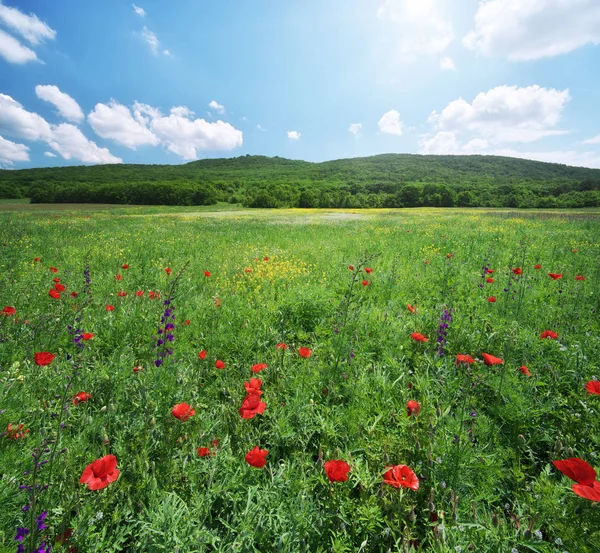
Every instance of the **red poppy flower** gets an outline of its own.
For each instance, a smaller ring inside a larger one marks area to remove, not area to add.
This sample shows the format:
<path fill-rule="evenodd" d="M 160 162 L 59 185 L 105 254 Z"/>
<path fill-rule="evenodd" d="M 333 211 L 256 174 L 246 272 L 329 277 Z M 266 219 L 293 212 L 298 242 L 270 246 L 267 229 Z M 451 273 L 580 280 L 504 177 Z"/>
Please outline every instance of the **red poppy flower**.
<path fill-rule="evenodd" d="M 114 306 L 110 305 L 106 305 L 106 311 L 114 311 Z"/>
<path fill-rule="evenodd" d="M 347 462 L 342 460 L 330 460 L 324 463 L 324 468 L 328 477 L 331 482 L 341 482 L 349 480 L 347 474 L 350 472 L 351 468 Z"/>
<path fill-rule="evenodd" d="M 289 349 L 289 346 L 284 343 L 278 343 L 276 346 L 276 350 L 284 350 Z"/>
<path fill-rule="evenodd" d="M 309 348 L 301 347 L 297 349 L 299 355 L 303 358 L 307 358 L 311 357 L 312 353 L 312 352 Z"/>
<path fill-rule="evenodd" d="M 144 370 L 144 367 L 142 366 L 136 366 L 133 368 L 133 372 L 135 373 L 139 373 L 137 372 Z"/>
<path fill-rule="evenodd" d="M 417 310 L 415 306 L 411 306 L 410 304 L 407 304 L 407 308 L 411 314 L 417 314 Z"/>
<path fill-rule="evenodd" d="M 491 284 L 495 282 L 493 278 L 490 277 L 486 279 L 486 282 Z"/>
<path fill-rule="evenodd" d="M 70 293 L 70 296 L 74 298 L 78 297 L 78 293 L 73 291 L 73 292 Z"/>
<path fill-rule="evenodd" d="M 252 268 L 248 267 L 246 267 L 245 270 L 246 273 L 250 273 L 252 272 Z"/>
<path fill-rule="evenodd" d="M 259 364 L 254 364 L 250 369 L 252 372 L 257 373 L 267 368 L 267 364 L 261 363 Z"/>
<path fill-rule="evenodd" d="M 91 394 L 87 392 L 79 392 L 74 396 L 73 401 L 73 405 L 77 405 L 82 402 L 86 402 L 91 398 Z"/>
<path fill-rule="evenodd" d="M 554 466 L 569 478 L 579 484 L 590 486 L 596 481 L 596 471 L 588 463 L 581 459 L 577 458 L 571 458 L 564 460 L 556 460 L 552 462 Z"/>
<path fill-rule="evenodd" d="M 428 338 L 420 333 L 415 332 L 410 335 L 410 336 L 412 339 L 418 342 L 427 342 L 428 340 Z"/>
<path fill-rule="evenodd" d="M 558 334 L 555 332 L 551 330 L 546 330 L 542 332 L 540 336 L 540 339 L 544 339 L 548 338 L 552 339 L 556 339 L 558 338 Z"/>
<path fill-rule="evenodd" d="M 465 364 L 470 364 L 474 363 L 474 360 L 472 356 L 467 354 L 457 354 L 456 357 L 456 365 L 458 365 L 462 363 Z"/>
<path fill-rule="evenodd" d="M 487 301 L 490 303 L 495 303 L 496 301 L 496 297 L 494 296 L 492 297 L 487 298 Z"/>
<path fill-rule="evenodd" d="M 575 280 L 578 281 L 584 281 L 586 280 L 584 276 L 582 275 L 577 275 L 576 277 L 575 275 Z"/>
<path fill-rule="evenodd" d="M 540 264 L 536 264 L 534 267 L 534 269 L 538 270 L 542 268 L 542 265 Z"/>
<path fill-rule="evenodd" d="M 484 272 L 486 273 L 484 274 L 492 274 L 496 271 L 488 268 L 486 268 Z"/>
<path fill-rule="evenodd" d="M 172 271 L 172 269 L 168 267 L 164 269 L 165 272 L 168 276 L 171 275 Z"/>
<path fill-rule="evenodd" d="M 117 274 L 115 277 L 115 278 L 117 281 L 121 281 L 122 280 L 122 276 L 121 274 Z"/>
<path fill-rule="evenodd" d="M 123 264 L 121 268 L 125 270 L 129 269 L 131 267 L 127 264 Z"/>
<path fill-rule="evenodd" d="M 34 354 L 34 362 L 39 366 L 46 366 L 50 364 L 54 359 L 56 355 L 49 352 L 38 352 Z"/>
<path fill-rule="evenodd" d="M 60 299 L 60 293 L 54 289 L 51 289 L 48 293 L 49 296 L 54 299 Z"/>
<path fill-rule="evenodd" d="M 519 369 L 521 373 L 525 375 L 526 376 L 531 376 L 531 373 L 527 366 L 521 366 Z"/>
<path fill-rule="evenodd" d="M 81 336 L 83 340 L 89 340 L 93 338 L 94 336 L 94 334 L 92 333 L 83 333 Z"/>
<path fill-rule="evenodd" d="M 373 269 L 371 268 L 365 267 L 364 270 L 367 274 L 371 274 L 373 271 Z"/>
<path fill-rule="evenodd" d="M 53 267 L 50 267 L 49 270 L 54 273 L 57 273 L 58 271 L 58 269 Z"/>
<path fill-rule="evenodd" d="M 446 256 L 446 258 L 451 259 L 454 255 L 454 253 L 447 253 Z"/>
<path fill-rule="evenodd" d="M 408 416 L 416 416 L 420 413 L 421 407 L 419 403 L 417 401 L 413 400 L 409 400 L 406 405 L 407 411 Z"/>
<path fill-rule="evenodd" d="M 572 485 L 572 489 L 574 493 L 582 497 L 592 501 L 600 502 L 600 482 L 595 481 L 592 485 L 588 486 L 587 485 L 575 484 Z"/>
<path fill-rule="evenodd" d="M 24 424 L 13 425 L 9 422 L 8 425 L 6 434 L 6 438 L 16 440 L 25 438 L 26 434 L 29 433 L 29 429 L 24 429 Z"/>
<path fill-rule="evenodd" d="M 263 468 L 266 464 L 266 458 L 268 454 L 268 450 L 262 450 L 257 446 L 256 446 L 245 455 L 245 461 L 250 465 L 256 468 Z"/>
<path fill-rule="evenodd" d="M 160 297 L 160 293 L 158 292 L 153 291 L 149 291 L 148 294 L 149 298 L 152 299 L 159 299 Z"/>
<path fill-rule="evenodd" d="M 370 284 L 368 280 L 364 280 L 360 283 L 364 286 L 368 286 Z"/>
<path fill-rule="evenodd" d="M 63 284 L 59 283 L 56 283 L 54 287 L 54 289 L 58 292 L 63 292 L 67 289 L 66 288 Z"/>
<path fill-rule="evenodd" d="M 220 370 L 224 369 L 225 367 L 225 363 L 221 360 L 217 360 L 215 364 L 215 367 Z"/>
<path fill-rule="evenodd" d="M 41 262 L 41 258 L 39 257 L 35 257 L 34 260 L 34 262 Z"/>
<path fill-rule="evenodd" d="M 396 488 L 405 487 L 415 491 L 419 489 L 419 481 L 414 471 L 405 465 L 395 465 L 397 466 L 388 467 L 389 469 L 384 475 L 384 482 Z"/>
<path fill-rule="evenodd" d="M 590 381 L 586 383 L 585 387 L 586 391 L 587 389 L 588 395 L 596 394 L 594 395 L 600 395 L 600 382 L 596 381 Z"/>
<path fill-rule="evenodd" d="M 252 419 L 257 414 L 263 414 L 267 406 L 265 402 L 261 401 L 259 393 L 252 393 L 247 395 L 243 401 L 241 406 L 239 410 L 240 416 L 244 419 Z"/>
<path fill-rule="evenodd" d="M 117 480 L 120 472 L 116 467 L 117 465 L 117 458 L 113 455 L 107 455 L 89 464 L 84 470 L 80 479 L 80 484 L 87 484 L 90 490 L 97 490 L 105 488 L 111 483 Z"/>
<path fill-rule="evenodd" d="M 492 355 L 486 353 L 482 353 L 483 359 L 484 357 L 484 362 L 487 366 L 491 366 L 500 364 L 504 364 L 503 360 Z"/>
<path fill-rule="evenodd" d="M 352 265 L 349 265 L 348 268 L 350 271 L 354 271 L 355 269 L 356 268 Z"/>
<path fill-rule="evenodd" d="M 137 291 L 136 294 L 139 298 L 140 297 L 144 296 L 144 291 L 140 290 L 141 291 Z"/>
<path fill-rule="evenodd" d="M 11 306 L 7 306 L 3 308 L 2 313 L 7 316 L 10 316 L 15 314 L 16 312 L 16 308 Z"/>
<path fill-rule="evenodd" d="M 514 274 L 517 275 L 521 275 L 522 273 L 522 268 L 520 267 L 515 268 L 511 269 Z"/>
<path fill-rule="evenodd" d="M 248 381 L 250 382 L 245 382 L 244 385 L 245 389 L 248 394 L 255 393 L 261 396 L 263 392 L 260 389 L 260 388 L 262 384 L 262 380 L 257 378 L 252 378 Z"/>
<path fill-rule="evenodd" d="M 179 403 L 174 406 L 171 413 L 174 417 L 183 422 L 188 420 L 191 416 L 195 415 L 195 410 L 191 406 L 186 403 Z"/>
<path fill-rule="evenodd" d="M 123 291 L 119 291 L 117 295 L 119 296 L 117 297 L 125 297 L 127 296 L 127 292 Z"/>
<path fill-rule="evenodd" d="M 61 279 L 57 277 L 52 279 L 54 281 L 52 282 L 59 283 Z"/>
<path fill-rule="evenodd" d="M 263 261 L 269 261 L 269 257 L 265 256 L 263 259 Z"/>
<path fill-rule="evenodd" d="M 216 298 L 215 297 L 214 302 L 215 307 L 220 308 L 221 306 L 221 300 L 220 298 Z"/>
<path fill-rule="evenodd" d="M 211 277 L 211 273 L 208 271 L 204 271 L 205 278 L 206 277 Z"/>
<path fill-rule="evenodd" d="M 188 326 L 191 322 L 191 320 L 187 319 L 189 320 L 185 320 L 183 324 L 186 326 Z"/>
<path fill-rule="evenodd" d="M 199 359 L 205 359 L 207 354 L 207 351 L 205 350 L 201 350 L 203 351 L 199 352 Z"/>
<path fill-rule="evenodd" d="M 200 447 L 196 449 L 197 454 L 201 457 L 205 457 L 211 455 L 210 449 L 206 447 Z"/>
<path fill-rule="evenodd" d="M 562 274 L 548 273 L 548 276 L 554 280 L 556 280 L 561 279 L 563 275 Z"/>

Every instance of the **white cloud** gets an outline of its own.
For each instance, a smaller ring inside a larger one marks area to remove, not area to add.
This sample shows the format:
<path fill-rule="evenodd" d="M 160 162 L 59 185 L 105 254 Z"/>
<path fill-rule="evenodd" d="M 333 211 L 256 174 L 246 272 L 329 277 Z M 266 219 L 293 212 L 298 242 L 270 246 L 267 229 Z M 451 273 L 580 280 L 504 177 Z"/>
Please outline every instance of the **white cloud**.
<path fill-rule="evenodd" d="M 171 50 L 165 49 L 162 51 L 163 55 L 167 56 L 171 56 L 172 55 L 170 51 Z"/>
<path fill-rule="evenodd" d="M 148 125 L 152 119 L 162 117 L 160 110 L 149 105 L 145 104 L 135 101 L 133 107 L 133 113 L 136 120 L 144 125 Z"/>
<path fill-rule="evenodd" d="M 28 153 L 29 149 L 26 145 L 15 143 L 0 136 L 0 163 L 11 165 L 16 161 L 29 161 L 29 157 Z"/>
<path fill-rule="evenodd" d="M 488 0 L 480 2 L 475 18 L 474 29 L 464 37 L 463 43 L 466 47 L 488 56 L 506 57 L 515 61 L 531 60 L 564 54 L 587 44 L 600 44 L 600 1 L 592 0 Z"/>
<path fill-rule="evenodd" d="M 141 34 L 143 39 L 147 42 L 151 49 L 154 55 L 158 55 L 158 50 L 160 43 L 155 33 L 151 31 L 145 26 L 144 27 Z"/>
<path fill-rule="evenodd" d="M 52 153 L 53 152 L 46 151 L 45 153 L 44 151 L 44 156 L 51 158 L 53 158 L 57 157 L 56 154 Z"/>
<path fill-rule="evenodd" d="M 582 144 L 600 144 L 600 135 L 595 136 L 595 137 L 582 141 Z"/>
<path fill-rule="evenodd" d="M 52 29 L 44 22 L 39 19 L 35 14 L 27 15 L 15 8 L 9 7 L 0 3 L 0 21 L 12 30 L 18 33 L 32 44 L 36 45 L 47 39 L 51 40 L 55 38 L 57 32 Z"/>
<path fill-rule="evenodd" d="M 438 54 L 444 51 L 453 40 L 454 36 L 452 25 L 444 16 L 437 0 L 386 0 L 377 11 L 376 17 L 398 23 L 399 51 L 401 56 L 409 59 L 418 54 Z"/>
<path fill-rule="evenodd" d="M 62 156 L 65 160 L 76 159 L 82 161 L 83 163 L 98 164 L 122 163 L 122 159 L 114 156 L 110 153 L 108 149 L 98 147 L 95 142 L 88 140 L 78 128 L 71 124 L 63 123 L 53 128 L 51 138 L 48 142 L 48 145 Z"/>
<path fill-rule="evenodd" d="M 170 113 L 178 117 L 190 117 L 194 115 L 194 114 L 195 113 L 185 106 L 176 106 L 171 108 Z"/>
<path fill-rule="evenodd" d="M 348 132 L 356 136 L 357 136 L 361 133 L 362 129 L 362 124 L 360 123 L 354 123 L 349 125 Z"/>
<path fill-rule="evenodd" d="M 34 140 L 45 140 L 49 138 L 52 132 L 50 126 L 45 119 L 35 113 L 25 110 L 22 105 L 11 97 L 7 95 L 0 93 L 0 133 L 25 139 Z"/>
<path fill-rule="evenodd" d="M 266 132 L 266 129 L 264 128 L 259 124 L 258 125 L 257 123 L 256 128 L 261 131 Z"/>
<path fill-rule="evenodd" d="M 35 89 L 37 97 L 54 105 L 62 116 L 67 119 L 78 123 L 82 121 L 84 117 L 84 115 L 78 103 L 71 97 L 67 94 L 60 91 L 59 88 L 53 85 L 38 85 Z"/>
<path fill-rule="evenodd" d="M 403 134 L 403 124 L 400 119 L 400 115 L 398 111 L 393 109 L 384 114 L 379 121 L 378 124 L 380 131 L 387 134 L 390 134 L 399 136 Z"/>
<path fill-rule="evenodd" d="M 440 59 L 440 68 L 443 70 L 456 70 L 456 67 L 452 58 L 445 56 Z"/>
<path fill-rule="evenodd" d="M 225 106 L 220 104 L 214 100 L 212 100 L 208 105 L 210 109 L 214 110 L 221 114 L 223 114 L 225 110 Z"/>
<path fill-rule="evenodd" d="M 301 135 L 302 134 L 297 131 L 293 130 L 294 131 L 288 131 L 287 134 L 288 139 L 292 140 L 296 140 L 300 139 Z"/>
<path fill-rule="evenodd" d="M 135 4 L 132 4 L 133 9 L 137 15 L 141 17 L 145 17 L 146 15 L 146 13 L 144 9 L 140 7 Z"/>
<path fill-rule="evenodd" d="M 88 122 L 93 129 L 100 137 L 113 140 L 118 143 L 128 147 L 134 150 L 139 146 L 144 145 L 157 145 L 159 140 L 147 127 L 147 120 L 141 118 L 141 112 L 138 111 L 138 116 L 134 119 L 129 108 L 113 100 L 108 105 L 100 103 L 96 104 L 95 108 L 88 114 Z"/>
<path fill-rule="evenodd" d="M 10 63 L 23 64 L 32 61 L 38 61 L 37 55 L 34 51 L 20 43 L 19 41 L 9 34 L 0 29 L 0 56 Z"/>

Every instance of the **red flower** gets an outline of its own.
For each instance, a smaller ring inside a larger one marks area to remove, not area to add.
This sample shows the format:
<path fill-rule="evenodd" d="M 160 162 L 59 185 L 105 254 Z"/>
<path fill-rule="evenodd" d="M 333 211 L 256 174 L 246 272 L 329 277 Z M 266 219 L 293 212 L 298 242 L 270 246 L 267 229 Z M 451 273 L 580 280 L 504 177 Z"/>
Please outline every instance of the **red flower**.
<path fill-rule="evenodd" d="M 201 457 L 205 457 L 211 455 L 210 449 L 206 447 L 200 447 L 196 449 L 197 454 Z"/>
<path fill-rule="evenodd" d="M 220 370 L 224 369 L 225 367 L 225 363 L 221 360 L 217 360 L 215 364 L 215 367 Z"/>
<path fill-rule="evenodd" d="M 488 268 L 487 268 L 484 270 L 485 274 L 492 274 L 496 271 Z"/>
<path fill-rule="evenodd" d="M 486 279 L 486 282 L 492 284 L 490 283 L 494 283 L 495 282 L 493 278 L 490 277 Z"/>
<path fill-rule="evenodd" d="M 221 306 L 221 300 L 220 298 L 216 298 L 215 297 L 214 302 L 215 307 L 220 308 Z"/>
<path fill-rule="evenodd" d="M 121 274 L 117 274 L 115 278 L 116 278 L 117 281 L 121 281 L 122 280 L 122 276 Z"/>
<path fill-rule="evenodd" d="M 342 460 L 330 460 L 324 463 L 324 468 L 331 483 L 332 482 L 342 482 L 348 480 L 347 472 L 350 472 L 351 468 L 347 462 Z"/>
<path fill-rule="evenodd" d="M 384 475 L 384 482 L 396 488 L 405 487 L 415 491 L 419 489 L 419 481 L 414 471 L 405 465 L 395 465 L 397 466 L 388 467 L 389 469 Z"/>
<path fill-rule="evenodd" d="M 276 346 L 276 350 L 284 350 L 289 349 L 289 346 L 284 343 L 278 343 Z"/>
<path fill-rule="evenodd" d="M 199 352 L 199 359 L 205 359 L 207 354 L 207 351 L 205 350 L 201 350 L 203 351 Z"/>
<path fill-rule="evenodd" d="M 34 262 L 41 262 L 41 258 L 39 257 L 35 257 L 34 260 Z"/>
<path fill-rule="evenodd" d="M 364 286 L 368 286 L 370 284 L 368 280 L 364 280 L 360 283 Z"/>
<path fill-rule="evenodd" d="M 191 322 L 191 320 L 187 319 L 189 320 L 185 320 L 183 324 L 186 326 L 188 326 Z"/>
<path fill-rule="evenodd" d="M 350 271 L 354 271 L 355 269 L 353 265 L 349 265 L 348 268 Z"/>
<path fill-rule="evenodd" d="M 49 270 L 54 273 L 57 273 L 58 271 L 58 269 L 53 267 L 50 267 Z"/>
<path fill-rule="evenodd" d="M 522 268 L 518 267 L 516 268 L 511 269 L 514 274 L 517 275 L 521 275 L 522 273 Z"/>
<path fill-rule="evenodd" d="M 540 336 L 540 339 L 544 339 L 548 338 L 552 339 L 556 339 L 558 338 L 558 334 L 555 332 L 551 330 L 546 330 L 542 332 Z"/>
<path fill-rule="evenodd" d="M 297 349 L 299 355 L 303 358 L 307 358 L 311 357 L 312 353 L 312 352 L 309 348 L 301 347 Z"/>
<path fill-rule="evenodd" d="M 2 313 L 7 316 L 10 316 L 15 314 L 16 312 L 16 308 L 11 306 L 7 306 L 3 308 Z"/>
<path fill-rule="evenodd" d="M 125 297 L 127 296 L 127 292 L 123 291 L 119 291 L 117 295 L 119 296 L 117 297 Z"/>
<path fill-rule="evenodd" d="M 263 392 L 260 389 L 260 388 L 262 384 L 262 380 L 257 378 L 252 378 L 248 381 L 250 382 L 245 382 L 244 385 L 245 389 L 248 394 L 255 393 L 261 396 Z"/>
<path fill-rule="evenodd" d="M 525 366 L 521 366 L 519 369 L 521 373 L 525 375 L 526 376 L 531 376 L 531 373 L 529 369 Z"/>
<path fill-rule="evenodd" d="M 484 359 L 484 363 L 488 366 L 496 365 L 500 364 L 504 364 L 503 360 L 492 355 L 486 353 L 482 353 L 482 355 Z"/>
<path fill-rule="evenodd" d="M 263 414 L 267 406 L 265 402 L 261 401 L 259 393 L 252 393 L 247 395 L 243 401 L 241 406 L 239 410 L 240 416 L 244 419 L 252 419 L 257 414 Z"/>
<path fill-rule="evenodd" d="M 160 293 L 158 292 L 153 291 L 149 291 L 148 294 L 149 298 L 152 299 L 159 299 L 160 297 Z"/>
<path fill-rule="evenodd" d="M 248 267 L 246 267 L 245 270 L 246 273 L 250 273 L 252 272 L 252 268 Z"/>
<path fill-rule="evenodd" d="M 110 305 L 106 305 L 106 311 L 114 311 L 114 306 Z"/>
<path fill-rule="evenodd" d="M 97 490 L 105 488 L 111 483 L 117 480 L 120 472 L 116 467 L 117 465 L 117 458 L 113 455 L 107 455 L 89 464 L 84 470 L 80 479 L 80 484 L 87 484 L 90 490 Z"/>
<path fill-rule="evenodd" d="M 61 279 L 57 277 L 52 279 L 54 281 L 52 282 L 59 283 Z"/>
<path fill-rule="evenodd" d="M 66 288 L 63 284 L 57 283 L 56 283 L 54 287 L 54 289 L 58 292 L 64 292 Z"/>
<path fill-rule="evenodd" d="M 548 273 L 548 276 L 554 280 L 556 280 L 561 279 L 563 275 L 562 274 Z"/>
<path fill-rule="evenodd" d="M 133 369 L 134 374 L 139 372 L 140 371 L 144 370 L 144 367 L 142 366 L 135 366 Z"/>
<path fill-rule="evenodd" d="M 456 357 L 456 365 L 458 365 L 462 363 L 466 364 L 470 364 L 474 363 L 474 360 L 472 356 L 467 354 L 457 354 Z"/>
<path fill-rule="evenodd" d="M 60 293 L 54 289 L 51 289 L 48 293 L 48 295 L 52 298 L 56 299 L 60 299 Z"/>
<path fill-rule="evenodd" d="M 174 406 L 171 413 L 174 417 L 183 422 L 188 420 L 191 416 L 195 415 L 195 410 L 191 406 L 186 403 L 179 403 Z"/>
<path fill-rule="evenodd" d="M 365 267 L 364 270 L 367 274 L 370 274 L 374 271 L 372 270 L 374 269 Z"/>
<path fill-rule="evenodd" d="M 172 271 L 173 270 L 168 267 L 164 269 L 165 272 L 168 276 L 171 275 Z"/>
<path fill-rule="evenodd" d="M 267 368 L 267 364 L 261 363 L 259 364 L 254 364 L 251 368 L 250 370 L 255 373 L 257 373 Z"/>
<path fill-rule="evenodd" d="M 46 366 L 50 364 L 54 359 L 56 355 L 49 352 L 38 352 L 34 354 L 34 362 L 39 366 Z"/>
<path fill-rule="evenodd" d="M 596 394 L 594 395 L 600 395 L 600 382 L 596 381 L 590 381 L 586 383 L 585 387 L 586 391 L 587 389 L 588 395 Z"/>
<path fill-rule="evenodd" d="M 94 334 L 92 333 L 83 333 L 81 336 L 83 340 L 89 340 L 93 338 L 94 336 Z"/>
<path fill-rule="evenodd" d="M 407 308 L 411 314 L 417 314 L 417 310 L 415 306 L 411 306 L 410 304 L 407 304 Z"/>
<path fill-rule="evenodd" d="M 496 301 L 496 297 L 494 296 L 492 297 L 487 298 L 487 301 L 490 303 L 495 303 Z"/>
<path fill-rule="evenodd" d="M 416 332 L 415 332 L 410 335 L 410 336 L 412 339 L 418 342 L 427 342 L 428 340 L 428 338 L 421 334 Z"/>
<path fill-rule="evenodd" d="M 409 400 L 406 405 L 407 411 L 408 416 L 416 416 L 420 413 L 421 407 L 419 403 L 417 401 L 413 400 Z"/>
<path fill-rule="evenodd" d="M 9 422 L 8 425 L 6 434 L 6 438 L 15 440 L 19 439 L 23 439 L 28 432 L 29 434 L 29 429 L 24 429 L 24 424 L 13 425 Z"/>
<path fill-rule="evenodd" d="M 73 291 L 73 292 L 70 293 L 70 296 L 74 298 L 78 297 L 78 293 Z"/>
<path fill-rule="evenodd" d="M 446 256 L 446 258 L 451 259 L 454 255 L 454 253 L 447 253 Z"/>
<path fill-rule="evenodd" d="M 584 276 L 582 275 L 577 275 L 576 277 L 575 275 L 575 280 L 578 281 L 584 281 L 586 280 Z"/>
<path fill-rule="evenodd" d="M 129 269 L 131 267 L 127 264 L 123 264 L 121 268 L 125 270 Z"/>
<path fill-rule="evenodd" d="M 576 249 L 572 249 L 571 252 L 574 253 L 578 253 L 578 250 Z"/>
<path fill-rule="evenodd" d="M 265 256 L 263 259 L 263 261 L 269 261 L 269 257 Z"/>
<path fill-rule="evenodd" d="M 87 392 L 79 392 L 74 396 L 73 401 L 73 405 L 77 405 L 82 402 L 86 402 L 91 398 L 91 394 Z"/>
<path fill-rule="evenodd" d="M 256 446 L 246 454 L 245 459 L 248 464 L 256 468 L 263 468 L 266 464 L 266 458 L 268 454 L 268 450 L 262 450 L 257 446 Z"/>
<path fill-rule="evenodd" d="M 139 291 L 137 291 L 136 294 L 139 298 L 140 297 L 144 296 L 144 291 L 142 290 Z"/>
<path fill-rule="evenodd" d="M 554 466 L 570 479 L 576 482 L 578 482 L 572 486 L 573 492 L 580 496 L 593 501 L 600 501 L 600 483 L 596 481 L 596 471 L 586 462 L 578 458 L 571 458 L 564 460 L 559 460 L 553 461 Z"/>
<path fill-rule="evenodd" d="M 204 271 L 205 278 L 206 277 L 211 277 L 211 273 L 208 271 Z"/>
<path fill-rule="evenodd" d="M 534 267 L 534 269 L 538 270 L 542 268 L 542 265 L 540 264 L 536 264 Z"/>

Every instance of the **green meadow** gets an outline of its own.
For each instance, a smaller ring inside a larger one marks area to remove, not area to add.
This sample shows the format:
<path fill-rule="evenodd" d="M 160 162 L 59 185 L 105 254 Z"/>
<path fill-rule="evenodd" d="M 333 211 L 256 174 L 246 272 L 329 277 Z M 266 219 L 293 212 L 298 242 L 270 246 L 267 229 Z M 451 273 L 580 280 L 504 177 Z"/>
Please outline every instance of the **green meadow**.
<path fill-rule="evenodd" d="M 94 552 L 235 552 L 252 553 L 485 552 L 592 553 L 600 550 L 600 506 L 594 485 L 568 479 L 551 461 L 579 458 L 600 471 L 600 395 L 586 391 L 586 384 L 600 377 L 600 210 L 522 211 L 505 209 L 251 210 L 228 206 L 197 208 L 55 206 L 0 204 L 0 309 L 14 307 L 0 314 L 0 550 Z M 110 455 L 118 462 L 98 490 L 80 481 L 88 464 Z M 389 469 L 400 464 L 409 468 L 418 479 L 418 488 L 389 484 Z M 347 479 L 330 480 L 324 464 L 334 459 L 348 463 Z M 264 467 L 250 466 L 245 456 L 255 447 L 268 451 Z M 248 398 L 265 403 L 264 412 L 248 407 Z M 40 351 L 55 355 L 49 363 L 36 363 Z M 483 353 L 502 360 L 503 364 L 486 365 Z M 175 417 L 171 410 L 184 402 L 184 417 Z M 457 355 L 471 356 L 473 362 L 458 363 Z M 418 402 L 419 409 L 407 409 L 408 401 Z"/>

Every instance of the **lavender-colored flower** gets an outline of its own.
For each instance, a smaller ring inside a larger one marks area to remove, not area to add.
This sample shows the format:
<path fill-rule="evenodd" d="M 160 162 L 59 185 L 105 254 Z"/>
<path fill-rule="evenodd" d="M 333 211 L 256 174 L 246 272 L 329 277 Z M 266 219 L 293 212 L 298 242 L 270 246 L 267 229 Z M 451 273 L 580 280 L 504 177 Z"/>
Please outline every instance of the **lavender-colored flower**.
<path fill-rule="evenodd" d="M 29 533 L 29 529 L 21 527 L 19 527 L 18 526 L 16 535 L 14 539 L 15 540 L 21 542 L 22 542 Z"/>
<path fill-rule="evenodd" d="M 44 531 L 47 527 L 46 523 L 44 525 L 44 521 L 48 514 L 48 511 L 43 511 L 36 519 L 37 527 L 39 531 Z"/>

